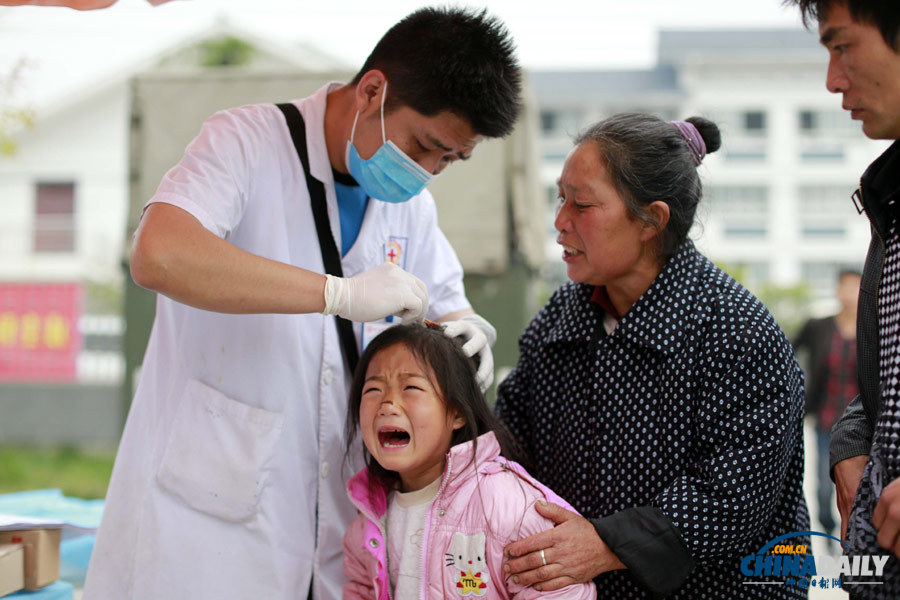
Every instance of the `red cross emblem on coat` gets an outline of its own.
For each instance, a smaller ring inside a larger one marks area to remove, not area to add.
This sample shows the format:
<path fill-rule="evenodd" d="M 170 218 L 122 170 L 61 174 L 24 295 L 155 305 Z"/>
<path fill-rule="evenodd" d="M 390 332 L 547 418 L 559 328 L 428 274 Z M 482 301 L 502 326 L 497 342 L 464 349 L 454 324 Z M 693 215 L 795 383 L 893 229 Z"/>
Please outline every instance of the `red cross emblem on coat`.
<path fill-rule="evenodd" d="M 405 269 L 407 242 L 407 238 L 403 237 L 390 236 L 386 241 L 384 247 L 384 260 Z"/>

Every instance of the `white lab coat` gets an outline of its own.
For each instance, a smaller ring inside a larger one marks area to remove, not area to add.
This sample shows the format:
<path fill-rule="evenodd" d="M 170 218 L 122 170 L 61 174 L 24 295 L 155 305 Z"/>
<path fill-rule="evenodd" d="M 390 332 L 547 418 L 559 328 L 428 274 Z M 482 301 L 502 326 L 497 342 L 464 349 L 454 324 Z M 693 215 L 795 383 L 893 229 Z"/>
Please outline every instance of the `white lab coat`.
<path fill-rule="evenodd" d="M 229 315 L 192 308 L 159 295 L 154 324 L 135 397 L 122 438 L 85 587 L 85 600 L 162 599 L 305 599 L 314 573 L 316 600 L 341 598 L 343 533 L 356 514 L 343 486 L 359 465 L 358 451 L 346 466 L 344 427 L 349 383 L 333 318 L 320 315 Z M 274 105 L 251 105 L 220 112 L 209 118 L 179 164 L 167 173 L 151 202 L 167 202 L 189 211 L 211 232 L 255 254 L 318 272 L 324 271 L 304 176 L 282 114 Z M 470 307 L 464 295 L 461 265 L 437 224 L 434 202 L 427 190 L 405 204 L 370 201 L 358 239 L 342 261 L 344 276 L 352 276 L 390 259 L 426 282 L 430 297 L 429 318 Z M 305 119 L 311 171 L 325 185 L 332 232 L 340 249 L 340 230 L 332 172 L 323 135 L 327 86 L 297 104 Z"/>

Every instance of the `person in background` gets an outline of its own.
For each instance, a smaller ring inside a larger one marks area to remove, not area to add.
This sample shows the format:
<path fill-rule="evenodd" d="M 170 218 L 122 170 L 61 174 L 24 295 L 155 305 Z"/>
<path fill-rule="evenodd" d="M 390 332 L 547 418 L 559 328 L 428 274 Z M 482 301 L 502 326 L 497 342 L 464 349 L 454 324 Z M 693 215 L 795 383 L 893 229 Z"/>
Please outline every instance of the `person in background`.
<path fill-rule="evenodd" d="M 280 105 L 256 104 L 222 111 L 209 118 L 178 164 L 168 172 L 145 209 L 135 237 L 131 268 L 135 283 L 159 293 L 154 325 L 115 465 L 85 587 L 85 599 L 98 600 L 189 598 L 292 600 L 338 600 L 344 583 L 342 538 L 356 511 L 345 494 L 344 430 L 351 359 L 390 315 L 448 322 L 445 334 L 466 338 L 466 351 L 479 355 L 482 386 L 491 383 L 493 326 L 475 314 L 464 293 L 462 266 L 438 225 L 435 203 L 425 186 L 454 162 L 470 158 L 480 140 L 504 136 L 512 130 L 520 107 L 520 71 L 508 30 L 487 13 L 454 8 L 420 8 L 396 24 L 383 36 L 351 83 L 330 83 L 309 97 Z M 326 268 L 331 256 L 339 269 Z"/>
<path fill-rule="evenodd" d="M 841 308 L 837 314 L 822 318 L 809 319 L 793 341 L 795 350 L 806 353 L 806 412 L 814 417 L 816 430 L 818 519 L 824 532 L 831 534 L 839 533 L 832 513 L 833 487 L 830 475 L 829 447 L 831 429 L 848 404 L 858 393 L 856 361 L 856 324 L 860 279 L 860 271 L 846 269 L 839 272 L 836 293 Z"/>
<path fill-rule="evenodd" d="M 896 2 L 881 0 L 785 0 L 799 8 L 805 25 L 817 19 L 820 41 L 829 55 L 825 84 L 829 92 L 842 95 L 842 107 L 861 123 L 863 134 L 872 139 L 894 140 L 893 144 L 867 168 L 854 195 L 871 222 L 872 238 L 862 273 L 858 306 L 857 357 L 860 391 L 831 431 L 830 457 L 842 527 L 851 556 L 889 555 L 878 585 L 855 585 L 851 577 L 846 586 L 854 598 L 900 598 L 900 435 L 900 326 L 900 229 L 896 218 L 900 193 L 900 83 L 900 12 Z M 871 583 L 871 578 L 862 578 L 862 583 Z"/>
<path fill-rule="evenodd" d="M 764 598 L 805 596 L 805 590 L 787 586 L 745 585 L 739 560 L 784 533 L 808 531 L 809 519 L 803 492 L 803 380 L 790 344 L 767 309 L 745 289 L 698 252 L 688 236 L 702 192 L 698 169 L 705 155 L 721 146 L 717 125 L 700 117 L 669 123 L 651 115 L 627 114 L 608 118 L 580 134 L 558 181 L 560 199 L 555 224 L 570 282 L 558 289 L 521 336 L 519 363 L 499 387 L 496 410 L 535 463 L 534 475 L 575 507 L 584 517 L 550 503 L 536 508 L 558 526 L 508 545 L 508 571 L 516 583 L 550 591 L 573 582 L 596 581 L 598 596 L 617 600 L 651 595 L 678 598 Z"/>

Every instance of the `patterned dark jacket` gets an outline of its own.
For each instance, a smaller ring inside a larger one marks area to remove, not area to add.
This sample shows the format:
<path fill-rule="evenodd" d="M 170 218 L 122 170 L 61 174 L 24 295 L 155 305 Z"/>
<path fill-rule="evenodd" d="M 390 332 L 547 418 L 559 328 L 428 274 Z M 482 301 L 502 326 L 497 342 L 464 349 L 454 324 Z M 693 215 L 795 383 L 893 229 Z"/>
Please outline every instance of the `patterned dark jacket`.
<path fill-rule="evenodd" d="M 897 224 L 900 207 L 900 142 L 894 142 L 864 173 L 860 182 L 859 197 L 872 226 L 872 237 L 861 280 L 857 324 L 857 363 L 860 392 L 833 428 L 830 447 L 831 468 L 839 461 L 859 455 L 869 455 L 848 521 L 847 536 L 849 556 L 888 554 L 880 585 L 851 586 L 851 598 L 900 598 L 900 559 L 892 553 L 881 548 L 877 541 L 878 532 L 874 526 L 872 516 L 883 489 L 896 478 L 900 449 L 895 430 L 900 419 L 896 397 L 896 387 L 888 388 L 882 387 L 890 378 L 882 360 L 882 349 L 889 356 L 896 348 L 880 345 L 885 330 L 883 320 L 890 321 L 897 312 L 898 292 L 897 279 L 897 247 L 892 245 L 891 228 Z M 879 300 L 884 313 L 879 316 Z"/>
<path fill-rule="evenodd" d="M 802 492 L 803 462 L 802 420 L 804 407 L 802 376 L 789 343 L 763 304 L 699 253 L 687 240 L 609 336 L 602 327 L 603 309 L 591 302 L 592 286 L 572 283 L 561 286 L 521 336 L 519 363 L 500 387 L 497 412 L 523 444 L 536 465 L 535 475 L 587 517 L 628 570 L 604 573 L 595 580 L 599 597 L 621 599 L 671 594 L 675 598 L 746 598 L 805 597 L 806 591 L 784 586 L 743 585 L 739 557 L 752 554 L 778 535 L 809 529 L 809 518 Z"/>
<path fill-rule="evenodd" d="M 861 279 L 857 323 L 857 367 L 861 392 L 849 405 L 842 418 L 833 428 L 830 449 L 830 459 L 832 470 L 836 463 L 847 458 L 868 454 L 872 443 L 876 420 L 881 407 L 879 358 L 880 352 L 878 321 L 878 292 L 881 281 L 885 250 L 885 245 L 891 221 L 900 210 L 900 142 L 895 142 L 868 168 L 861 178 L 858 196 L 872 227 L 871 241 Z"/>

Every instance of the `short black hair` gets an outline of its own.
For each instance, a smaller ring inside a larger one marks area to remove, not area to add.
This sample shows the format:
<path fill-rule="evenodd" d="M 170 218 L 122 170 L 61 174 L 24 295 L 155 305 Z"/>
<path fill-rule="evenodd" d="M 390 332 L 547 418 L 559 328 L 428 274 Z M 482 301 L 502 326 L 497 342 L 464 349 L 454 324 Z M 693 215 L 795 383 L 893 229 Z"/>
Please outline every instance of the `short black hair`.
<path fill-rule="evenodd" d="M 797 5 L 800 10 L 804 26 L 809 28 L 812 21 L 818 20 L 827 17 L 829 10 L 836 5 L 845 5 L 852 18 L 857 22 L 872 24 L 878 28 L 885 42 L 896 51 L 900 48 L 900 11 L 895 0 L 784 0 L 784 5 Z"/>
<path fill-rule="evenodd" d="M 861 272 L 858 268 L 852 267 L 842 267 L 838 269 L 837 280 L 839 281 L 845 277 L 852 276 L 857 278 L 861 278 Z"/>
<path fill-rule="evenodd" d="M 390 92 L 386 101 L 388 109 L 398 106 L 407 106 L 428 117 L 447 110 L 467 121 L 476 133 L 490 138 L 503 137 L 512 131 L 521 106 L 521 70 L 515 55 L 514 43 L 503 23 L 483 10 L 479 12 L 460 8 L 425 7 L 415 11 L 393 26 L 379 41 L 352 82 L 357 84 L 364 74 L 374 69 L 382 71 L 388 80 Z"/>
<path fill-rule="evenodd" d="M 493 430 L 504 457 L 529 467 L 529 461 L 523 450 L 509 431 L 490 409 L 477 382 L 475 362 L 464 354 L 460 341 L 445 335 L 441 330 L 433 329 L 417 323 L 394 326 L 381 333 L 370 342 L 361 356 L 350 387 L 346 428 L 347 451 L 349 452 L 359 428 L 359 414 L 366 372 L 371 361 L 377 353 L 396 344 L 404 344 L 422 365 L 435 376 L 432 383 L 443 401 L 447 410 L 455 410 L 458 415 L 465 418 L 465 424 L 453 432 L 450 443 L 451 447 L 471 440 L 477 445 L 476 437 Z M 365 461 L 373 480 L 388 486 L 399 477 L 397 473 L 383 468 L 364 447 Z"/>
<path fill-rule="evenodd" d="M 613 184 L 631 216 L 655 227 L 659 226 L 645 208 L 655 201 L 664 201 L 669 207 L 669 221 L 659 236 L 659 257 L 664 260 L 671 256 L 685 240 L 693 224 L 702 189 L 695 156 L 686 139 L 675 125 L 652 115 L 640 113 L 621 113 L 598 122 L 578 135 L 575 140 L 576 145 L 591 143 L 595 146 Z M 716 124 L 702 117 L 690 117 L 685 120 L 694 126 L 703 139 L 707 154 L 716 151 L 721 146 L 721 136 Z"/>

